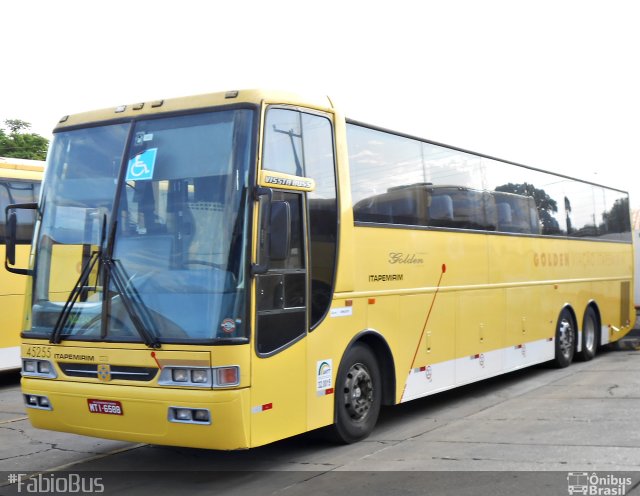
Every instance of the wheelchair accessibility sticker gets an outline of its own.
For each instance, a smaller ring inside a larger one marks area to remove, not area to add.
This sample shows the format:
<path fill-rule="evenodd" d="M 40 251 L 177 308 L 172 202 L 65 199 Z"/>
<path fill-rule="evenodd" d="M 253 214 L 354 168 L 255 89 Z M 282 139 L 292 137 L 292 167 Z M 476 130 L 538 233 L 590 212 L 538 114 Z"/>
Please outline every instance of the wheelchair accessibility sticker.
<path fill-rule="evenodd" d="M 129 160 L 126 177 L 125 181 L 138 180 L 149 180 L 153 179 L 153 173 L 157 152 L 157 148 L 153 148 L 144 151 L 143 153 L 137 155 L 133 158 Z"/>

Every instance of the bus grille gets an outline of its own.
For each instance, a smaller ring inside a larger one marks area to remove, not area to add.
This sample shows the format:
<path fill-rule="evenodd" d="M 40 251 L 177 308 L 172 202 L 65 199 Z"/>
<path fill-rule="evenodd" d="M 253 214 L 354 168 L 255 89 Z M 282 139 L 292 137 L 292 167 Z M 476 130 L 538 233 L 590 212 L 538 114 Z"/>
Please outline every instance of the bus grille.
<path fill-rule="evenodd" d="M 151 381 L 157 374 L 158 369 L 156 368 L 110 365 L 110 380 L 140 381 L 145 382 Z M 84 364 L 78 363 L 58 362 L 58 364 L 64 374 L 71 377 L 98 378 L 98 364 Z"/>

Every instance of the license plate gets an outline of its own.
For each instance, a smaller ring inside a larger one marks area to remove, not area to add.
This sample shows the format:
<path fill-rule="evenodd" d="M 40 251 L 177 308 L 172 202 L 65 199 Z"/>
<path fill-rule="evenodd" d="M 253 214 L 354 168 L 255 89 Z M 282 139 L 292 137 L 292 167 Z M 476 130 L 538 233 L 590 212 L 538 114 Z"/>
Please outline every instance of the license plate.
<path fill-rule="evenodd" d="M 123 410 L 121 402 L 117 401 L 104 400 L 92 399 L 88 399 L 88 406 L 91 413 L 107 414 L 118 415 L 123 415 Z"/>

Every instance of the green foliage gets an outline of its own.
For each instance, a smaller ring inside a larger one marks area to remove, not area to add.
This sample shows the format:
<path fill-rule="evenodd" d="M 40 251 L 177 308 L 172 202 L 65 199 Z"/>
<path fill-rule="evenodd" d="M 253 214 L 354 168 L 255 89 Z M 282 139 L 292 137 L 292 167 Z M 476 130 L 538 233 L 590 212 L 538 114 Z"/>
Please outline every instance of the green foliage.
<path fill-rule="evenodd" d="M 30 127 L 30 123 L 17 119 L 8 119 L 4 121 L 4 129 L 0 128 L 0 156 L 25 159 L 40 160 L 45 160 L 49 143 L 49 140 L 35 133 L 30 133 L 26 132 Z"/>
<path fill-rule="evenodd" d="M 606 211 L 602 214 L 603 222 L 599 227 L 601 233 L 619 233 L 630 232 L 631 228 L 630 226 L 631 222 L 630 218 L 629 197 L 625 197 L 616 200 L 610 211 Z"/>
<path fill-rule="evenodd" d="M 558 212 L 558 207 L 557 202 L 553 199 L 542 189 L 536 188 L 533 184 L 526 183 L 509 183 L 495 188 L 496 191 L 512 193 L 518 195 L 531 197 L 534 199 L 542 225 L 542 230 L 543 234 L 560 234 L 561 230 L 558 222 L 552 214 Z"/>

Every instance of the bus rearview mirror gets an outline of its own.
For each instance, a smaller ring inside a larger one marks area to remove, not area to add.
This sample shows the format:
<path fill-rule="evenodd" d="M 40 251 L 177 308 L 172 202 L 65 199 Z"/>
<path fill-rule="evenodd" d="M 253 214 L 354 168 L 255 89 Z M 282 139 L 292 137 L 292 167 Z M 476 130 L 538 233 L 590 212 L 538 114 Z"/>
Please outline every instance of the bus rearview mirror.
<path fill-rule="evenodd" d="M 267 273 L 271 261 L 283 261 L 289 256 L 291 240 L 291 205 L 285 201 L 272 201 L 272 190 L 268 188 L 257 188 L 253 196 L 258 202 L 259 217 L 258 222 L 258 239 L 257 262 L 251 266 L 252 275 Z"/>
<path fill-rule="evenodd" d="M 255 264 L 252 264 L 251 271 L 251 275 L 263 274 L 267 272 L 269 267 L 270 249 L 270 239 L 272 192 L 270 188 L 259 187 L 254 190 L 254 198 L 258 203 L 258 234 L 257 259 Z"/>
<path fill-rule="evenodd" d="M 285 201 L 276 201 L 271 204 L 270 223 L 270 254 L 269 259 L 276 261 L 284 261 L 288 257 L 290 250 L 291 228 L 291 208 L 289 203 Z"/>
<path fill-rule="evenodd" d="M 37 203 L 24 203 L 22 204 L 10 204 L 5 209 L 5 219 L 6 223 L 5 240 L 5 269 L 9 272 L 22 275 L 29 275 L 33 272 L 28 269 L 24 269 L 12 267 L 16 262 L 17 224 L 18 223 L 16 209 L 35 210 L 39 207 Z"/>
<path fill-rule="evenodd" d="M 17 222 L 17 216 L 15 211 L 11 211 L 7 213 L 6 222 L 6 257 L 7 263 L 11 265 L 15 265 L 16 251 Z"/>

